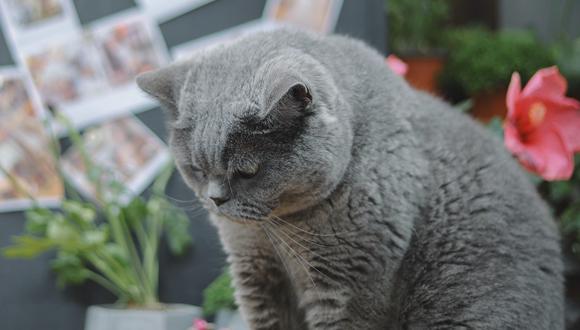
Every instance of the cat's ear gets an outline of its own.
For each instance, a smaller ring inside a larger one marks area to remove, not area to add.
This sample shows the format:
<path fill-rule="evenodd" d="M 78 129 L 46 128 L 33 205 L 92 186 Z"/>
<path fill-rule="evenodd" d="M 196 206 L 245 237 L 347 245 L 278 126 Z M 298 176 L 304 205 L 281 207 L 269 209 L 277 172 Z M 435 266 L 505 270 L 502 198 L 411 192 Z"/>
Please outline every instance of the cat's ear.
<path fill-rule="evenodd" d="M 179 99 L 179 93 L 187 77 L 188 67 L 186 63 L 178 63 L 156 70 L 143 73 L 137 76 L 136 81 L 138 86 L 145 92 L 156 98 L 170 113 L 173 117 L 177 117 L 177 106 Z"/>
<path fill-rule="evenodd" d="M 270 87 L 266 97 L 265 107 L 267 110 L 267 118 L 269 122 L 284 123 L 290 123 L 295 119 L 306 115 L 309 111 L 313 98 L 310 89 L 305 81 L 293 75 L 278 76 Z"/>

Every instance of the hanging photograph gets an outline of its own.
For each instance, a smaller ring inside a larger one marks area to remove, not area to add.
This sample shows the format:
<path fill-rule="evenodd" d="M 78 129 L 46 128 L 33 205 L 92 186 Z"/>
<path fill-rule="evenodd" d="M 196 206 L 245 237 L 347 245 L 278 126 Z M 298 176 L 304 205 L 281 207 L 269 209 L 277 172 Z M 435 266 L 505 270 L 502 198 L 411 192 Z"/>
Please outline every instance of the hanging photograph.
<path fill-rule="evenodd" d="M 114 120 L 88 129 L 83 136 L 83 143 L 87 154 L 96 167 L 90 170 L 84 160 L 80 151 L 74 148 L 69 149 L 64 155 L 62 163 L 65 174 L 82 194 L 89 199 L 96 200 L 118 196 L 126 203 L 132 197 L 142 192 L 152 181 L 170 159 L 169 153 L 166 147 L 160 139 L 135 117 L 130 116 Z"/>
<path fill-rule="evenodd" d="M 110 84 L 114 86 L 121 85 L 133 82 L 135 77 L 140 73 L 152 70 L 161 66 L 166 60 L 162 50 L 163 46 L 163 42 L 154 30 L 150 23 L 142 16 L 129 15 L 112 21 L 106 22 L 92 29 L 96 45 L 104 60 L 105 71 Z"/>
<path fill-rule="evenodd" d="M 80 27 L 74 6 L 70 0 L 0 0 L 0 7 L 4 24 L 4 30 L 8 32 L 14 45 L 34 42 L 42 38 L 51 36 L 65 30 L 80 30 Z"/>
<path fill-rule="evenodd" d="M 69 104 L 73 104 L 82 100 L 103 92 L 107 86 L 105 80 L 99 57 L 96 54 L 96 50 L 89 38 L 76 35 L 70 38 L 51 43 L 27 54 L 24 61 L 47 109 L 58 110 Z"/>
<path fill-rule="evenodd" d="M 266 19 L 304 29 L 321 33 L 329 33 L 334 30 L 342 4 L 342 0 L 269 0 L 264 11 L 264 18 Z"/>
<path fill-rule="evenodd" d="M 63 197 L 64 191 L 63 185 L 55 165 L 54 156 L 51 152 L 50 139 L 44 131 L 44 127 L 39 116 L 27 82 L 24 75 L 15 69 L 0 69 L 0 156 L 0 207 L 0 211 L 11 211 L 25 209 L 31 206 L 33 198 L 39 205 L 50 206 L 57 206 Z"/>
<path fill-rule="evenodd" d="M 137 0 L 138 3 L 143 9 L 148 16 L 153 18 L 159 22 L 164 22 L 193 10 L 213 1 L 215 0 Z"/>
<path fill-rule="evenodd" d="M 156 25 L 136 11 L 131 10 L 96 21 L 82 33 L 75 31 L 63 31 L 59 34 L 20 48 L 20 61 L 24 63 L 41 97 L 44 110 L 51 113 L 58 112 L 66 116 L 77 129 L 132 113 L 154 108 L 155 103 L 139 89 L 134 82 L 136 75 L 159 67 L 166 63 L 168 56 Z M 58 135 L 65 135 L 67 130 L 53 122 L 54 129 Z"/>

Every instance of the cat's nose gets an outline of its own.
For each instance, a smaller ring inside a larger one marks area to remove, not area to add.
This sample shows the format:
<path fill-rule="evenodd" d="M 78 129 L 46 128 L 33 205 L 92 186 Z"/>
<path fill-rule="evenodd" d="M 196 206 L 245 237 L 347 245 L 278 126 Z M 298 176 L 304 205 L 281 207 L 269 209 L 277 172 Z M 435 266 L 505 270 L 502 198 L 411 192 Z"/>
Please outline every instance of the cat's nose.
<path fill-rule="evenodd" d="M 216 206 L 219 206 L 223 204 L 229 200 L 231 198 L 223 196 L 225 197 L 210 197 L 210 199 L 214 202 Z"/>
<path fill-rule="evenodd" d="M 224 183 L 225 179 L 217 177 L 211 177 L 209 181 L 207 193 L 207 197 L 213 201 L 218 207 L 226 202 L 230 199 L 230 195 L 228 187 Z"/>

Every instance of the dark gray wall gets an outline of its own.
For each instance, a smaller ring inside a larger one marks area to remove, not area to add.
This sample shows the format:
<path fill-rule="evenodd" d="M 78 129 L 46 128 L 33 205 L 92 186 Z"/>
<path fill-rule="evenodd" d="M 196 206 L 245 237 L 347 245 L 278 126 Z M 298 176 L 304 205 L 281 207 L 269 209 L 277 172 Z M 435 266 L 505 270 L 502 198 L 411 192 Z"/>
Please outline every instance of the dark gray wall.
<path fill-rule="evenodd" d="M 96 285 L 89 284 L 62 291 L 56 288 L 54 276 L 49 269 L 48 262 L 51 255 L 30 261 L 0 259 L 0 330 L 29 330 L 36 329 L 59 330 L 80 330 L 83 326 L 85 309 L 89 304 L 111 303 L 115 298 Z M 191 231 L 196 245 L 184 258 L 176 258 L 169 255 L 165 249 L 160 252 L 160 296 L 162 301 L 179 303 L 202 304 L 202 290 L 220 273 L 224 263 L 224 256 L 214 229 L 209 224 L 204 213 L 191 215 L 193 225 Z M 265 0 L 218 0 L 161 25 L 161 30 L 169 47 L 211 33 L 261 17 Z M 384 53 L 386 49 L 386 25 L 383 7 L 384 0 L 361 1 L 357 0 L 345 0 L 336 31 L 363 39 Z M 82 23 L 85 24 L 114 12 L 134 6 L 133 0 L 74 0 Z M 0 247 L 8 245 L 12 236 L 21 233 L 25 221 L 21 212 L 0 214 Z M 154 109 L 138 116 L 159 135 L 165 137 L 162 118 L 159 109 Z M 168 195 L 183 200 L 191 199 L 192 195 L 179 177 L 175 174 L 168 187 Z M 0 36 L 0 64 L 8 64 L 12 62 L 8 51 Z"/>
<path fill-rule="evenodd" d="M 518 28 L 531 29 L 536 32 L 541 39 L 545 41 L 553 41 L 560 37 L 562 32 L 571 37 L 580 37 L 580 1 L 558 0 L 501 0 L 499 13 L 500 25 L 501 28 Z M 566 7 L 567 2 L 570 6 Z"/>

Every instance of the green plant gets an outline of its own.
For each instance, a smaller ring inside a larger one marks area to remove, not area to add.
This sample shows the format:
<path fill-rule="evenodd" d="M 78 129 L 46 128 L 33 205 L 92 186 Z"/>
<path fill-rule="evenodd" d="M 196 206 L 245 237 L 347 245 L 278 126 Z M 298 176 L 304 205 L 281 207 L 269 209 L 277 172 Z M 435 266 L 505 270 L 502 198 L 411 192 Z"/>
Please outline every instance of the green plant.
<path fill-rule="evenodd" d="M 422 53 L 427 53 L 440 46 L 442 29 L 449 17 L 449 5 L 447 0 L 389 0 L 386 5 L 388 17 L 388 21 L 391 47 L 395 53 L 417 52 Z"/>
<path fill-rule="evenodd" d="M 158 250 L 162 234 L 165 233 L 171 251 L 176 254 L 182 254 L 191 243 L 191 238 L 188 232 L 189 221 L 186 214 L 167 200 L 165 196 L 165 187 L 173 171 L 173 166 L 168 166 L 154 183 L 150 198 L 135 197 L 128 205 L 119 204 L 119 196 L 124 190 L 122 185 L 111 177 L 103 176 L 104 170 L 92 162 L 83 145 L 81 135 L 69 127 L 69 135 L 74 147 L 80 151 L 91 181 L 96 187 L 98 204 L 87 203 L 75 197 L 64 200 L 61 210 L 52 210 L 36 205 L 26 212 L 25 233 L 13 238 L 13 245 L 2 249 L 3 255 L 10 258 L 33 258 L 48 251 L 57 251 L 56 255 L 51 262 L 52 269 L 56 272 L 58 285 L 79 284 L 91 279 L 118 297 L 120 303 L 147 308 L 159 308 L 158 293 Z M 59 154 L 58 143 L 53 139 L 56 158 Z"/>
<path fill-rule="evenodd" d="M 562 73 L 568 79 L 569 94 L 573 97 L 580 98 L 580 38 L 569 41 L 562 41 L 556 44 L 552 49 L 556 63 Z"/>
<path fill-rule="evenodd" d="M 440 83 L 443 90 L 455 89 L 460 88 L 463 95 L 474 95 L 481 92 L 490 92 L 494 90 L 507 87 L 510 81 L 513 72 L 518 71 L 524 81 L 528 80 L 537 70 L 554 64 L 554 59 L 551 51 L 539 42 L 532 33 L 525 31 L 508 31 L 494 32 L 481 28 L 463 28 L 449 31 L 445 38 L 449 52 L 447 62 L 440 76 Z"/>
<path fill-rule="evenodd" d="M 548 202 L 556 218 L 560 220 L 561 228 L 565 234 L 570 234 L 575 236 L 575 241 L 572 246 L 573 252 L 580 255 L 580 153 L 575 156 L 575 164 L 574 175 L 569 181 L 559 181 L 551 182 L 543 181 L 538 184 L 539 191 Z"/>
<path fill-rule="evenodd" d="M 208 316 L 214 315 L 221 309 L 235 309 L 236 307 L 234 296 L 234 289 L 231 282 L 231 277 L 227 268 L 223 273 L 210 284 L 204 291 L 204 295 L 203 312 Z"/>

